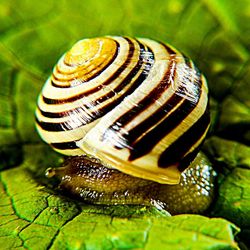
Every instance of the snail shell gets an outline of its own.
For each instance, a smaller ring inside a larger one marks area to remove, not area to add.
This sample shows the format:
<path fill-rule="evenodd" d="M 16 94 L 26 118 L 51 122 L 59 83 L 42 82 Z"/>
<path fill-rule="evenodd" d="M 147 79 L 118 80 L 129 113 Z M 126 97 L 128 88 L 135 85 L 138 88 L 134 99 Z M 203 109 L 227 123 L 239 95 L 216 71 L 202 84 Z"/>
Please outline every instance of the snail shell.
<path fill-rule="evenodd" d="M 80 40 L 65 54 L 61 58 L 44 86 L 38 102 L 36 113 L 36 125 L 41 137 L 57 151 L 66 155 L 92 155 L 104 162 L 106 166 L 117 169 L 127 174 L 165 184 L 175 184 L 179 182 L 181 173 L 195 157 L 202 142 L 208 130 L 210 121 L 208 110 L 208 91 L 206 81 L 203 76 L 190 60 L 171 46 L 145 38 L 113 37 L 96 38 Z"/>

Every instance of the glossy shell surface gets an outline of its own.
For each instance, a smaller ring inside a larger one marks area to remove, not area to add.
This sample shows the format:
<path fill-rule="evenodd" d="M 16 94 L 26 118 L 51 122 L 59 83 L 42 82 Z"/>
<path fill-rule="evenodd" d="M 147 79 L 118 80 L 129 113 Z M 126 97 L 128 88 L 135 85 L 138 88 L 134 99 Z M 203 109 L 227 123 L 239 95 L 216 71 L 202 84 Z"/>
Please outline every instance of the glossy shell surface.
<path fill-rule="evenodd" d="M 97 157 L 109 167 L 114 168 L 131 175 L 155 181 L 160 183 L 173 184 L 178 183 L 182 172 L 196 155 L 200 145 L 204 139 L 210 123 L 208 111 L 208 91 L 205 78 L 194 65 L 192 61 L 169 45 L 143 38 L 115 37 L 102 37 L 81 40 L 74 45 L 68 52 L 63 55 L 54 68 L 53 73 L 44 86 L 39 98 L 36 113 L 36 126 L 41 137 L 57 151 L 66 155 L 80 155 L 87 154 Z"/>

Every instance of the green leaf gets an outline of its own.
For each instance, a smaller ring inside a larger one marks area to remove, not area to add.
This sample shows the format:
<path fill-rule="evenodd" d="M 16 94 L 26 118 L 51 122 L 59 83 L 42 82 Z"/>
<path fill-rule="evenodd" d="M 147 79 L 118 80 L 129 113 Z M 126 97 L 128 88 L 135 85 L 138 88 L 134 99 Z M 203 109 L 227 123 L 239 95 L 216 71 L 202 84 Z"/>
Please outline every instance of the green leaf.
<path fill-rule="evenodd" d="M 250 198 L 250 154 L 249 149 L 250 139 L 249 64 L 250 34 L 250 1 L 201 0 L 197 1 L 183 0 L 160 0 L 117 1 L 113 0 L 93 1 L 36 1 L 1 0 L 0 8 L 0 171 L 0 249 L 126 249 L 238 249 L 234 237 L 240 226 L 241 232 L 237 239 L 243 250 L 249 244 L 250 220 L 249 216 Z M 203 148 L 218 173 L 218 191 L 209 215 L 223 218 L 211 218 L 195 215 L 183 215 L 170 217 L 165 213 L 143 207 L 113 206 L 90 206 L 63 196 L 44 176 L 45 169 L 52 166 L 59 166 L 62 161 L 62 157 L 43 144 L 34 128 L 34 111 L 38 94 L 57 60 L 74 42 L 85 37 L 101 36 L 108 34 L 147 37 L 170 43 L 192 58 L 207 77 L 211 98 L 212 127 L 208 139 Z"/>
<path fill-rule="evenodd" d="M 205 145 L 208 149 L 208 154 L 212 155 L 215 162 L 215 166 L 218 172 L 222 172 L 219 176 L 219 190 L 216 204 L 213 211 L 213 215 L 220 216 L 226 218 L 240 226 L 244 228 L 248 228 L 250 224 L 250 148 L 244 145 L 237 142 L 218 138 L 219 137 L 213 137 L 207 141 Z"/>
<path fill-rule="evenodd" d="M 194 249 L 208 249 L 211 247 L 218 249 L 237 249 L 233 234 L 239 230 L 233 224 L 219 218 L 211 219 L 197 215 L 182 215 L 172 217 L 155 209 L 147 209 L 144 207 L 117 207 L 111 206 L 107 207 L 83 205 L 50 192 L 43 186 L 38 184 L 33 176 L 32 171 L 27 171 L 25 164 L 16 169 L 5 171 L 1 174 L 1 183 L 0 190 L 2 199 L 0 205 L 1 218 L 0 229 L 0 237 L 5 240 L 0 242 L 1 249 L 17 247 L 32 248 L 36 248 L 39 241 L 39 249 L 45 249 L 49 247 L 52 249 L 104 249 L 125 248 L 129 249 L 140 248 L 153 249 L 156 247 L 168 247 L 172 249 L 179 249 L 181 245 L 188 245 Z M 42 151 L 42 147 L 37 147 L 36 150 Z M 19 187 L 22 182 L 22 188 Z"/>

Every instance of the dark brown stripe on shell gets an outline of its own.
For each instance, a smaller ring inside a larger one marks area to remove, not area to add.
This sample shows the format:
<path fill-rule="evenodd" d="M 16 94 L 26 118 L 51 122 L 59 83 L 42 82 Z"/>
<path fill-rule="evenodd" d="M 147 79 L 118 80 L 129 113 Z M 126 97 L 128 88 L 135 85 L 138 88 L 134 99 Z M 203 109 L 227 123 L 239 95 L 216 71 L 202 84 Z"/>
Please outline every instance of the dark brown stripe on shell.
<path fill-rule="evenodd" d="M 81 121 L 81 125 L 77 125 L 76 127 L 73 127 L 74 124 L 80 124 L 78 123 L 73 123 L 73 122 L 69 120 L 62 123 L 42 122 L 37 119 L 36 120 L 38 125 L 43 129 L 47 131 L 61 131 L 73 129 L 78 128 L 84 125 L 88 124 L 97 119 L 101 117 L 110 111 L 122 101 L 126 96 L 131 94 L 147 77 L 151 68 L 152 68 L 153 63 L 151 64 L 143 64 L 148 66 L 147 67 L 134 82 L 128 89 L 125 93 L 111 103 L 108 104 L 101 108 L 101 109 L 97 110 L 97 112 L 89 114 L 89 116 L 87 120 L 86 117 L 82 116 L 79 115 L 79 120 Z M 153 53 L 151 50 L 149 50 L 152 56 L 152 62 L 154 62 L 154 58 Z M 127 79 L 126 77 L 127 85 L 131 80 L 132 79 Z M 140 56 L 143 57 L 144 50 L 142 50 Z M 48 113 L 45 115 L 49 115 L 53 116 L 53 113 L 49 114 Z M 138 72 L 139 68 L 135 70 Z M 67 115 L 69 115 L 70 116 L 71 115 L 67 113 Z M 55 124 L 55 129 L 54 127 Z"/>
<path fill-rule="evenodd" d="M 38 119 L 36 116 L 35 121 L 36 119 L 36 124 L 41 128 L 44 130 L 49 131 L 63 131 L 73 129 L 71 126 L 66 126 L 68 125 L 64 122 L 62 123 L 55 123 L 43 122 L 39 120 Z"/>
<path fill-rule="evenodd" d="M 171 69 L 174 65 L 174 73 L 175 75 L 176 68 L 175 61 L 175 57 L 171 57 L 170 62 L 167 70 L 163 78 L 157 86 L 144 98 L 135 106 L 120 117 L 110 126 L 106 130 L 103 134 L 101 141 L 108 139 L 109 135 L 108 135 L 110 130 L 118 131 L 136 117 L 150 106 L 155 103 L 166 90 L 170 85 L 169 80 L 171 72 Z"/>
<path fill-rule="evenodd" d="M 153 64 L 145 64 L 143 61 L 145 52 L 150 53 L 151 56 L 152 54 L 152 63 L 154 58 L 152 51 L 148 47 L 146 52 L 146 47 L 143 45 L 138 41 L 137 41 L 140 47 L 140 51 L 139 59 L 136 65 L 121 83 L 114 89 L 109 92 L 105 95 L 98 98 L 91 103 L 91 107 L 98 105 L 103 102 L 119 93 L 125 86 L 129 84 L 135 75 L 141 70 L 144 65 L 149 66 L 150 69 L 152 65 Z M 74 113 L 75 109 L 62 112 L 46 112 L 40 109 L 39 109 L 41 113 L 44 117 L 53 118 L 59 118 L 68 116 L 72 113 Z M 124 99 L 125 96 L 131 94 L 140 84 L 143 80 L 142 74 L 147 75 L 149 71 L 149 69 L 142 72 L 129 89 L 122 95 Z M 85 105 L 83 109 L 89 110 L 90 107 Z M 123 98 L 118 98 L 120 100 Z"/>
<path fill-rule="evenodd" d="M 180 172 L 182 172 L 187 168 L 188 168 L 192 161 L 194 160 L 201 148 L 201 146 L 203 142 L 200 145 L 191 152 L 181 159 L 181 161 L 180 161 L 178 166 L 177 167 Z"/>
<path fill-rule="evenodd" d="M 125 138 L 128 145 L 133 145 L 140 135 L 144 134 L 146 132 L 152 127 L 156 124 L 162 119 L 182 100 L 183 100 L 183 98 L 174 94 L 171 97 L 165 104 L 149 117 L 135 127 L 129 131 L 128 135 L 123 135 L 124 139 Z"/>
<path fill-rule="evenodd" d="M 145 52 L 146 51 L 144 46 L 138 41 L 137 42 L 140 47 L 140 52 L 139 59 L 136 65 L 129 73 L 125 78 L 118 86 L 108 93 L 106 95 L 102 96 L 94 101 L 92 105 L 96 105 L 111 98 L 117 94 L 125 88 L 142 68 L 144 64 L 143 63 L 143 52 Z M 132 92 L 137 88 L 137 84 L 133 84 L 133 88 L 128 88 L 131 90 L 126 92 L 122 99 L 124 99 L 124 97 L 131 93 L 130 91 L 132 90 Z M 139 81 L 138 83 L 140 84 L 141 82 Z M 151 52 L 152 54 L 152 51 Z"/>
<path fill-rule="evenodd" d="M 74 112 L 74 110 L 70 110 L 61 112 L 50 112 L 44 111 L 39 108 L 39 110 L 41 113 L 43 117 L 50 118 L 60 118 L 70 116 L 70 114 Z"/>
<path fill-rule="evenodd" d="M 53 143 L 49 144 L 54 148 L 60 150 L 74 149 L 78 149 L 79 147 L 77 146 L 75 141 L 72 141 L 70 142 Z"/>
<path fill-rule="evenodd" d="M 204 134 L 210 123 L 210 119 L 208 109 L 204 112 L 204 113 L 194 125 L 190 128 L 182 135 L 172 144 L 162 153 L 158 161 L 158 166 L 162 168 L 164 168 L 168 167 L 172 165 L 179 165 L 180 160 L 192 147 Z"/>
<path fill-rule="evenodd" d="M 179 99 L 184 100 L 178 108 L 159 124 L 146 134 L 140 139 L 136 141 L 136 140 L 143 132 L 141 133 L 137 129 L 137 138 L 135 133 L 131 145 L 132 149 L 130 153 L 129 160 L 133 161 L 134 160 L 150 152 L 156 145 L 158 143 L 181 123 L 196 107 L 199 102 L 201 94 L 202 84 L 201 78 L 196 84 L 198 84 L 198 92 L 199 90 L 197 101 L 196 103 L 192 102 L 188 99 L 182 97 L 175 93 L 166 103 L 163 108 L 174 105 Z M 160 110 L 152 115 L 150 118 L 157 119 L 158 115 L 162 117 L 162 110 Z M 144 121 L 141 126 L 148 126 L 145 120 L 145 124 Z M 142 132 L 144 130 L 141 128 Z"/>
<path fill-rule="evenodd" d="M 123 64 L 114 72 L 112 76 L 111 76 L 104 82 L 100 85 L 87 91 L 80 93 L 77 95 L 70 97 L 62 99 L 52 99 L 42 96 L 44 103 L 49 104 L 57 104 L 70 103 L 97 92 L 103 88 L 105 86 L 107 86 L 112 83 L 112 81 L 116 79 L 124 70 L 126 67 L 130 62 L 133 56 L 135 48 L 133 43 L 127 38 L 125 38 L 129 44 L 129 50 L 127 58 Z"/>
<path fill-rule="evenodd" d="M 159 41 L 159 42 L 167 51 L 170 56 L 172 55 L 176 55 L 176 51 L 175 51 L 166 44 L 162 43 L 164 42 Z"/>
<path fill-rule="evenodd" d="M 130 152 L 129 160 L 132 161 L 143 156 L 151 151 L 158 143 L 181 123 L 196 107 L 199 101 L 201 94 L 201 90 L 202 84 L 201 79 L 198 83 L 199 95 L 198 93 L 197 103 L 190 102 L 190 100 L 181 97 L 182 100 L 184 100 L 180 106 L 172 113 L 167 117 L 159 124 L 146 134 L 139 140 L 135 141 L 136 138 L 133 138 L 134 142 L 130 145 L 132 149 Z M 175 102 L 174 97 L 180 100 L 180 95 L 179 97 L 178 94 L 174 94 L 164 106 L 172 105 L 171 102 Z M 146 123 L 142 125 L 143 126 L 147 126 Z M 152 116 L 156 115 L 157 117 L 157 112 Z"/>

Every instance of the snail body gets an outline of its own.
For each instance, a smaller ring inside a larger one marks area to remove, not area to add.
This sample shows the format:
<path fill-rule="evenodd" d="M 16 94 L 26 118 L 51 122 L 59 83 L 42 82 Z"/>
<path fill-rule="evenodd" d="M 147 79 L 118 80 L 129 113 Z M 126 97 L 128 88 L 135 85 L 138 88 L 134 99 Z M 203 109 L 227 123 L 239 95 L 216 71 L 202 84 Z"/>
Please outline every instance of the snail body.
<path fill-rule="evenodd" d="M 206 80 L 190 60 L 171 46 L 145 38 L 136 39 L 127 37 L 102 37 L 98 38 L 85 39 L 78 42 L 62 57 L 54 68 L 52 76 L 47 80 L 39 97 L 36 113 L 36 126 L 41 137 L 57 151 L 71 157 L 63 168 L 51 171 L 48 175 L 57 175 L 62 177 L 61 187 L 72 193 L 77 194 L 74 190 L 85 190 L 77 195 L 90 202 L 102 203 L 100 195 L 94 200 L 93 190 L 100 194 L 105 197 L 103 203 L 119 204 L 119 194 L 117 200 L 112 196 L 105 196 L 108 186 L 103 184 L 99 186 L 99 182 L 119 180 L 114 187 L 122 192 L 145 193 L 145 187 L 154 187 L 155 193 L 159 193 L 159 184 L 175 185 L 183 182 L 183 171 L 187 172 L 197 167 L 189 168 L 190 164 L 197 154 L 208 130 L 210 122 L 208 108 L 208 92 Z M 212 194 L 212 169 L 208 168 L 209 182 L 208 188 Z M 124 179 L 137 187 L 127 188 L 120 189 L 119 184 L 124 187 Z M 136 204 L 132 199 L 124 199 L 120 203 Z M 70 176 L 70 180 L 77 176 L 77 181 L 70 183 L 66 176 Z M 103 169 L 102 174 L 93 175 L 98 170 Z M 146 195 L 147 199 L 152 203 L 152 195 Z M 87 197 L 88 189 L 93 199 Z M 144 192 L 138 192 L 138 186 Z M 102 188 L 97 192 L 97 186 Z M 113 195 L 115 190 L 109 190 Z M 114 177 L 120 174 L 122 177 Z"/>

